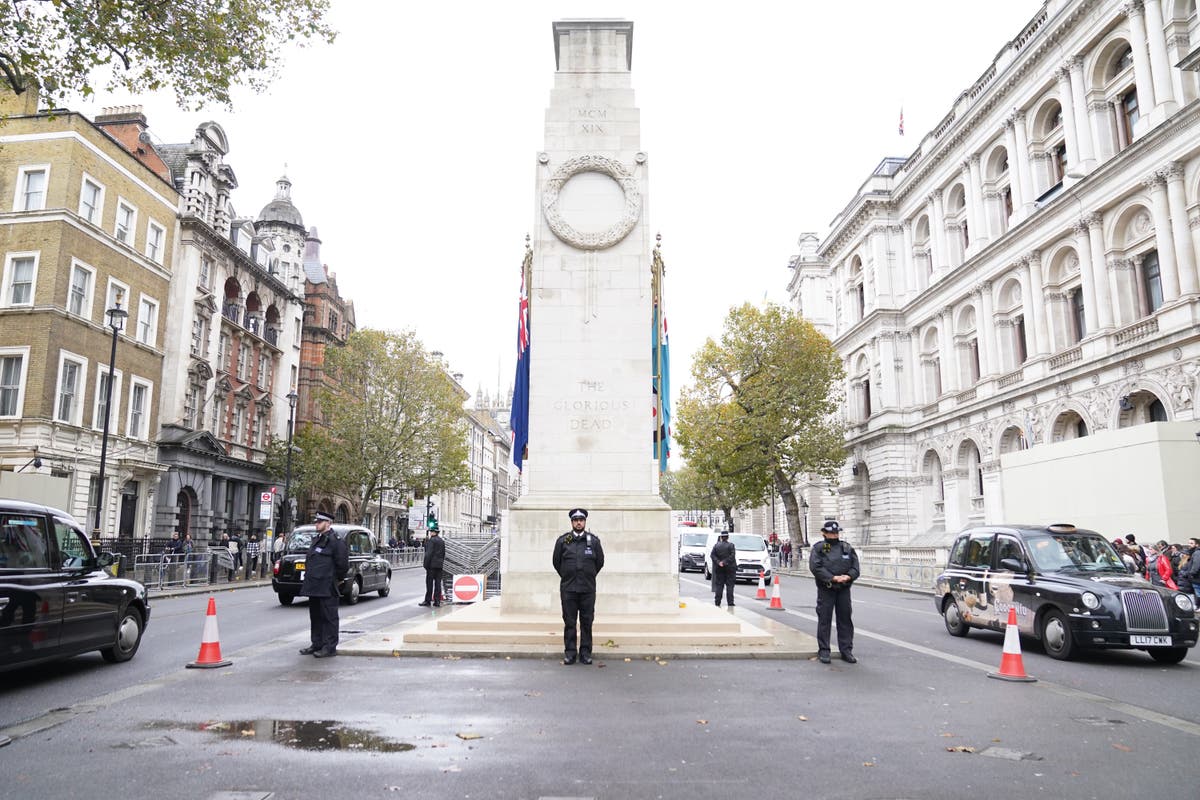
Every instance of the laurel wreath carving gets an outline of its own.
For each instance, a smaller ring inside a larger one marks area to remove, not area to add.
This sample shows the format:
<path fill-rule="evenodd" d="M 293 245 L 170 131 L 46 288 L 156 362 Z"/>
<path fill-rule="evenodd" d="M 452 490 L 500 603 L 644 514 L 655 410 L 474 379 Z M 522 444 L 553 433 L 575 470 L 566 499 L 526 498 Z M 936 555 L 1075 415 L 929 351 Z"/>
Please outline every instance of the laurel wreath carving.
<path fill-rule="evenodd" d="M 553 233 L 562 241 L 582 250 L 601 250 L 611 247 L 624 239 L 638 222 L 641 210 L 641 197 L 637 181 L 619 161 L 598 155 L 585 155 L 572 158 L 559 165 L 547 182 L 542 195 L 542 206 L 544 215 Z M 577 230 L 562 217 L 558 207 L 559 194 L 563 186 L 572 176 L 584 172 L 595 172 L 607 175 L 617 182 L 622 189 L 625 201 L 624 211 L 620 219 L 603 232 L 585 233 Z"/>

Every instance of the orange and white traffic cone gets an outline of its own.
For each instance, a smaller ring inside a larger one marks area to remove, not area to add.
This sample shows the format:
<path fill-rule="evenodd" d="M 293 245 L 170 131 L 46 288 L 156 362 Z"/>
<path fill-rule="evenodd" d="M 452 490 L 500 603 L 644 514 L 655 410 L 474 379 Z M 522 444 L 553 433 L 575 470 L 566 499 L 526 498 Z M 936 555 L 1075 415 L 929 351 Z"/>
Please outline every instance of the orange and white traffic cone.
<path fill-rule="evenodd" d="M 780 578 L 778 574 L 774 575 L 772 595 L 769 604 L 767 607 L 768 610 L 785 610 L 781 601 Z"/>
<path fill-rule="evenodd" d="M 766 600 L 767 596 L 764 581 L 764 572 L 760 570 L 758 578 L 758 585 L 756 594 L 754 599 L 759 600 Z"/>
<path fill-rule="evenodd" d="M 208 603 L 200 648 L 196 661 L 187 664 L 186 668 L 217 668 L 231 665 L 231 661 L 223 660 L 221 655 L 215 603 L 215 598 L 210 597 Z"/>
<path fill-rule="evenodd" d="M 1020 645 L 1018 625 L 1015 608 L 1010 607 L 1005 632 L 1001 665 L 998 673 L 988 673 L 988 677 L 1017 682 L 1035 682 L 1037 679 L 1027 675 L 1024 670 Z"/>

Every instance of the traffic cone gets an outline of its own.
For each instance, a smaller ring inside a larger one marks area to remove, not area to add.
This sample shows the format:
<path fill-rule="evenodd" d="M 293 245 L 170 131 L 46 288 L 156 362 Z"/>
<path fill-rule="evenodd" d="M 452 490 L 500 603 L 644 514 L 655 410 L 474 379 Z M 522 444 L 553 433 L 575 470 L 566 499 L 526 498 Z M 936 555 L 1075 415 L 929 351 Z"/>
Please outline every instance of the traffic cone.
<path fill-rule="evenodd" d="M 186 668 L 217 668 L 231 665 L 231 661 L 223 660 L 221 655 L 215 603 L 215 598 L 210 597 L 208 603 L 200 648 L 196 661 L 187 664 Z"/>
<path fill-rule="evenodd" d="M 764 581 L 764 574 L 762 570 L 760 570 L 758 578 L 758 588 L 754 599 L 759 600 L 766 600 L 767 596 Z"/>
<path fill-rule="evenodd" d="M 988 673 L 988 677 L 1017 682 L 1035 682 L 1037 679 L 1027 675 L 1024 670 L 1019 637 L 1019 633 L 1015 608 L 1010 606 L 1005 632 L 1002 657 L 999 673 Z"/>
<path fill-rule="evenodd" d="M 780 578 L 778 574 L 774 575 L 772 595 L 767 610 L 784 610 L 781 600 L 780 587 Z"/>

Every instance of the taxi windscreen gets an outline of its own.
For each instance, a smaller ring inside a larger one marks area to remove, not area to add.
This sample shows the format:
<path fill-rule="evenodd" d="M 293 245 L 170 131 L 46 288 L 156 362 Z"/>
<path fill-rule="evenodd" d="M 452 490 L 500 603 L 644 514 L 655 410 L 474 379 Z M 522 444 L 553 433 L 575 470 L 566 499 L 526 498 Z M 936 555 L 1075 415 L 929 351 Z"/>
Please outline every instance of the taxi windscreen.
<path fill-rule="evenodd" d="M 1107 571 L 1126 572 L 1124 564 L 1108 542 L 1098 535 L 1073 533 L 1028 537 L 1026 543 L 1035 565 L 1043 572 L 1070 571 Z"/>

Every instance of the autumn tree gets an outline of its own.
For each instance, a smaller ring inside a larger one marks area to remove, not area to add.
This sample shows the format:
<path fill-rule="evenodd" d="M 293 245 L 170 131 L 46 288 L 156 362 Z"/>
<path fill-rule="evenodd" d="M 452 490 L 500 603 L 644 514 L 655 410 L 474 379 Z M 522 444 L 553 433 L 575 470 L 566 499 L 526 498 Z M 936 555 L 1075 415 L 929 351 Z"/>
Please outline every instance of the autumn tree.
<path fill-rule="evenodd" d="M 49 103 L 60 106 L 68 96 L 90 97 L 98 89 L 139 93 L 171 88 L 181 107 L 198 107 L 211 100 L 231 107 L 230 90 L 238 84 L 262 92 L 276 76 L 285 46 L 316 40 L 331 43 L 336 35 L 326 21 L 330 0 L 8 0 L 0 5 L 0 72 L 17 95 L 36 83 Z"/>
<path fill-rule="evenodd" d="M 314 392 L 321 414 L 320 424 L 296 433 L 297 444 L 292 463 L 294 486 L 301 490 L 339 494 L 353 500 L 355 519 L 363 519 L 372 500 L 385 491 L 443 491 L 472 485 L 467 470 L 467 424 L 462 406 L 463 396 L 440 362 L 427 353 L 413 332 L 398 333 L 363 329 L 354 332 L 343 346 L 327 349 L 324 368 L 332 381 Z M 286 451 L 277 442 L 269 455 L 268 470 L 280 475 Z"/>
<path fill-rule="evenodd" d="M 685 390 L 678 414 L 678 436 L 686 461 L 704 471 L 734 500 L 755 504 L 764 500 L 772 488 L 780 494 L 793 540 L 801 541 L 800 513 L 792 483 L 797 475 L 808 474 L 832 481 L 844 457 L 844 426 L 836 417 L 843 366 L 831 342 L 805 319 L 774 303 L 760 309 L 746 303 L 729 311 L 720 341 L 707 340 L 693 361 L 693 385 Z"/>

